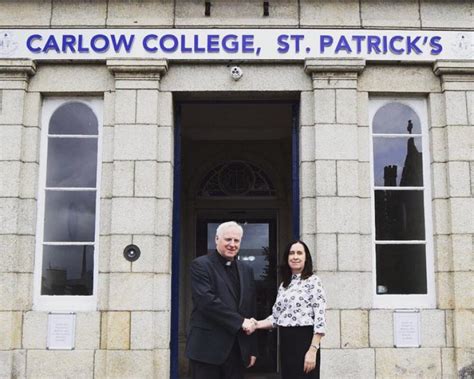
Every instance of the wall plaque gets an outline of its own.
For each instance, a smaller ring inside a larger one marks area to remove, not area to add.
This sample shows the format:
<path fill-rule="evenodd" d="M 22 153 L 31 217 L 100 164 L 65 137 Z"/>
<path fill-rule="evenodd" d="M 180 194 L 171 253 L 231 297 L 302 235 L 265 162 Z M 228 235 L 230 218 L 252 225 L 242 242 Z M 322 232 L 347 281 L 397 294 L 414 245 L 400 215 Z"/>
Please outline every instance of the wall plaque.
<path fill-rule="evenodd" d="M 394 347 L 421 347 L 420 328 L 420 312 L 412 310 L 398 310 L 393 313 L 394 321 Z"/>
<path fill-rule="evenodd" d="M 70 350 L 74 349 L 75 341 L 75 324 L 76 314 L 72 313 L 49 313 L 48 316 L 47 349 L 56 350 Z"/>

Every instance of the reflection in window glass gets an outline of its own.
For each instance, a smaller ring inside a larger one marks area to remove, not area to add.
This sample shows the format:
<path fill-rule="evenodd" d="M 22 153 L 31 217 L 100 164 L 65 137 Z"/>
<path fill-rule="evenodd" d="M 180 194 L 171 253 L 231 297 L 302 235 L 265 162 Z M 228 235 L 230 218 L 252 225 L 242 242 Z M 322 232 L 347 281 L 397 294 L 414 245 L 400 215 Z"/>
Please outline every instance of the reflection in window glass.
<path fill-rule="evenodd" d="M 396 101 L 388 102 L 383 99 L 378 99 L 373 102 L 379 106 L 375 111 L 372 121 L 373 179 L 374 192 L 373 192 L 375 227 L 376 291 L 378 295 L 396 294 L 400 295 L 415 294 L 427 294 L 426 231 L 425 198 L 426 194 L 423 167 L 424 154 L 423 150 L 424 126 L 421 122 L 422 118 L 413 109 L 421 109 L 419 100 L 403 100 L 404 103 Z M 403 244 L 402 241 L 417 241 Z"/>
<path fill-rule="evenodd" d="M 423 192 L 411 190 L 405 191 L 375 190 L 375 218 L 376 240 L 425 240 Z"/>
<path fill-rule="evenodd" d="M 414 110 L 407 105 L 395 102 L 392 102 L 381 107 L 374 116 L 372 128 L 373 128 L 373 133 L 400 134 L 421 134 L 421 125 L 419 117 Z"/>
<path fill-rule="evenodd" d="M 41 287 L 41 295 L 92 295 L 93 289 L 93 265 L 94 247 L 90 245 L 70 246 L 57 246 L 43 245 L 43 261 Z"/>
<path fill-rule="evenodd" d="M 41 186 L 41 206 L 39 216 L 42 227 L 38 242 L 42 265 L 36 269 L 41 271 L 41 281 L 38 285 L 42 296 L 51 296 L 40 300 L 40 306 L 48 309 L 52 306 L 61 308 L 63 299 L 57 296 L 80 296 L 71 307 L 81 308 L 84 304 L 94 301 L 94 272 L 98 272 L 93 261 L 97 259 L 97 239 L 98 177 L 100 117 L 98 111 L 103 103 L 100 99 L 46 99 L 43 103 L 43 123 L 49 127 L 43 129 L 46 136 L 46 157 L 42 157 Z"/>
<path fill-rule="evenodd" d="M 427 294 L 425 246 L 421 244 L 417 245 L 376 245 L 376 260 L 377 294 Z"/>
<path fill-rule="evenodd" d="M 97 158 L 97 139 L 71 138 L 49 138 L 48 147 L 47 182 L 46 187 L 96 187 Z"/>
<path fill-rule="evenodd" d="M 374 174 L 375 186 L 423 186 L 422 146 L 420 137 L 387 138 L 379 137 L 373 139 L 373 150 Z"/>
<path fill-rule="evenodd" d="M 49 124 L 49 134 L 68 135 L 98 135 L 98 120 L 92 109 L 87 105 L 81 102 L 68 102 L 58 108 L 51 117 Z"/>
<path fill-rule="evenodd" d="M 240 259 L 247 260 L 250 265 L 251 265 L 254 272 L 254 276 L 257 281 L 264 281 L 269 273 L 269 263 L 270 265 L 269 257 L 270 253 L 269 246 L 269 223 L 248 223 L 243 225 L 245 238 L 243 239 L 239 255 Z"/>
<path fill-rule="evenodd" d="M 45 212 L 44 241 L 53 242 L 87 242 L 93 242 L 95 234 L 95 225 L 96 191 L 46 191 Z"/>

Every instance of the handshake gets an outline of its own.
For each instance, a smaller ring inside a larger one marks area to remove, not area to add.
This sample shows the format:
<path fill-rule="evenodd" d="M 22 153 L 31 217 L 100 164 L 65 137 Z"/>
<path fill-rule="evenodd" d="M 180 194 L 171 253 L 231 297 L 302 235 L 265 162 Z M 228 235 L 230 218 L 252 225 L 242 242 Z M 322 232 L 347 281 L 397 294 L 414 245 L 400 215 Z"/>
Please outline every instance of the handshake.
<path fill-rule="evenodd" d="M 252 318 L 249 319 L 245 318 L 243 324 L 242 323 L 242 328 L 247 335 L 250 335 L 255 332 L 256 329 L 258 329 L 258 322 L 256 319 Z"/>

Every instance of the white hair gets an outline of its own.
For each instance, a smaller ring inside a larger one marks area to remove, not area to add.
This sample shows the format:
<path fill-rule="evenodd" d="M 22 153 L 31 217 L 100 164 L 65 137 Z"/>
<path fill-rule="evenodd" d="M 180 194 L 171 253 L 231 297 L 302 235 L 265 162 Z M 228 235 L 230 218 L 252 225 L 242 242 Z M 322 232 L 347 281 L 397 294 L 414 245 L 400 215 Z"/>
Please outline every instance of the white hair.
<path fill-rule="evenodd" d="M 225 230 L 229 228 L 237 228 L 240 232 L 242 238 L 243 234 L 243 229 L 241 225 L 234 221 L 230 221 L 222 223 L 217 227 L 216 232 L 216 237 L 220 237 L 224 231 Z"/>

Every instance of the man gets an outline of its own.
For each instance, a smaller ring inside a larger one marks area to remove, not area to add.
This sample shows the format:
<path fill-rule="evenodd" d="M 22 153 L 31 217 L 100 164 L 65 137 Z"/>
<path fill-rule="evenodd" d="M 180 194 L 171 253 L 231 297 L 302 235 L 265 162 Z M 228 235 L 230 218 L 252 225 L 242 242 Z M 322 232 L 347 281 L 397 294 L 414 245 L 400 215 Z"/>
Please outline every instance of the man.
<path fill-rule="evenodd" d="M 256 315 L 256 301 L 255 286 L 252 268 L 237 260 L 243 233 L 242 227 L 235 222 L 231 221 L 218 226 L 215 239 L 216 245 L 216 252 L 194 259 L 191 266 L 191 282 L 193 305 L 187 342 L 186 354 L 190 360 L 193 379 L 239 379 L 243 378 L 245 367 L 249 368 L 255 364 L 257 347 L 255 334 L 247 335 L 255 330 L 255 323 L 249 319 Z"/>

